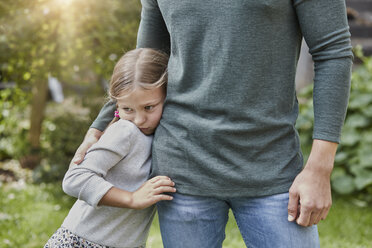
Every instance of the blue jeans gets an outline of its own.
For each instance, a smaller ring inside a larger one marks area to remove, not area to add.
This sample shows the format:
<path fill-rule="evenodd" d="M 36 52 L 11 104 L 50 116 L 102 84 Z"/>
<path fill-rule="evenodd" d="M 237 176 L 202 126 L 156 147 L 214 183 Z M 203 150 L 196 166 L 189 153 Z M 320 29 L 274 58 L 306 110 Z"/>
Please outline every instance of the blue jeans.
<path fill-rule="evenodd" d="M 247 247 L 267 248 L 312 248 L 319 247 L 319 240 L 317 226 L 305 227 L 300 226 L 293 222 L 288 222 L 287 217 L 288 193 L 264 197 L 219 199 L 214 198 L 183 195 L 176 192 L 172 201 L 162 201 L 157 203 L 158 214 L 163 244 L 165 248 L 213 248 L 221 247 L 225 236 L 225 227 L 228 220 L 229 209 L 231 208 L 244 241 Z"/>

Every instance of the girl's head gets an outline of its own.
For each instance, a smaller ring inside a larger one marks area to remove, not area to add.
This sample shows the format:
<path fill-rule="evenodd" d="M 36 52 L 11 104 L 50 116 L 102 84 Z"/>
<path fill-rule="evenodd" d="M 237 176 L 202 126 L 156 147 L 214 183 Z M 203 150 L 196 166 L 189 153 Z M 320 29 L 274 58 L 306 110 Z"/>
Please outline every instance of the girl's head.
<path fill-rule="evenodd" d="M 148 135 L 153 133 L 158 125 L 161 117 L 166 92 L 167 74 L 168 55 L 157 50 L 146 48 L 140 48 L 128 52 L 122 56 L 116 65 L 110 83 L 109 94 L 110 98 L 117 101 L 117 105 L 120 118 L 133 122 L 144 134 Z"/>

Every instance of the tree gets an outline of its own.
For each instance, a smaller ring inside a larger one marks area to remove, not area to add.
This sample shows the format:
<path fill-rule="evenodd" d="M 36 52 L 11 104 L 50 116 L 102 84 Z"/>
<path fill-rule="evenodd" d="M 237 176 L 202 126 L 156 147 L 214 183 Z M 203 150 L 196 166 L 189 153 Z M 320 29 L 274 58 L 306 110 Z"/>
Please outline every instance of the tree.
<path fill-rule="evenodd" d="M 30 126 L 28 139 L 30 146 L 23 160 L 26 167 L 33 168 L 38 164 L 40 157 L 40 136 L 48 94 L 48 76 L 52 75 L 66 84 L 77 84 L 84 85 L 99 84 L 103 78 L 109 78 L 115 62 L 123 52 L 132 49 L 135 45 L 140 13 L 139 1 L 133 0 L 118 0 L 100 1 L 78 0 L 35 0 L 31 1 L 13 0 L 3 0 L 0 4 L 0 66 L 2 74 L 2 81 L 13 81 L 20 87 L 32 95 L 31 105 Z"/>

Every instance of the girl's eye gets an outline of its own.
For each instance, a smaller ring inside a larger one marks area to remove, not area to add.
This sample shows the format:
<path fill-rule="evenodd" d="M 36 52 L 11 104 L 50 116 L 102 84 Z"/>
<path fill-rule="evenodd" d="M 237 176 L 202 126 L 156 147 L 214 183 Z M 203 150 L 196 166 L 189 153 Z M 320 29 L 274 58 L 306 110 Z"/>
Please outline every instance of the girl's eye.
<path fill-rule="evenodd" d="M 145 110 L 152 110 L 154 107 L 155 106 L 145 106 Z"/>
<path fill-rule="evenodd" d="M 130 108 L 124 108 L 122 109 L 126 112 L 131 112 L 134 111 Z"/>

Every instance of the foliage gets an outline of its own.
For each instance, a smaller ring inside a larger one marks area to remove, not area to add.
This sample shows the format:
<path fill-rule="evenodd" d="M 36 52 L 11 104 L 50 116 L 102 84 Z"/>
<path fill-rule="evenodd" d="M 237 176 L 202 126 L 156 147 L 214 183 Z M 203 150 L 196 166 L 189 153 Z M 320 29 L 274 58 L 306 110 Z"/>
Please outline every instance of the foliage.
<path fill-rule="evenodd" d="M 135 47 L 140 11 L 140 3 L 135 0 L 90 1 L 86 0 L 41 0 L 35 1 L 5 0 L 0 3 L 0 66 L 3 76 L 3 81 L 13 81 L 20 85 L 31 85 L 37 80 L 45 79 L 51 74 L 64 82 L 82 83 L 89 84 L 97 82 L 102 78 L 108 78 L 111 73 L 114 63 L 123 52 Z"/>
<path fill-rule="evenodd" d="M 50 118 L 44 121 L 42 140 L 42 146 L 43 160 L 40 166 L 33 171 L 34 182 L 54 182 L 62 179 L 76 150 L 82 141 L 91 121 L 90 119 L 79 117 L 81 116 L 71 113 L 65 113 L 62 115 Z"/>
<path fill-rule="evenodd" d="M 12 156 L 19 151 L 25 154 L 29 153 L 28 158 L 38 161 L 39 145 L 38 140 L 40 128 L 39 121 L 43 121 L 44 103 L 44 97 L 38 97 L 39 93 L 43 93 L 49 76 L 53 76 L 62 82 L 66 93 L 78 93 L 80 98 L 86 93 L 91 100 L 95 95 L 103 95 L 102 82 L 109 79 L 115 63 L 124 52 L 135 47 L 136 37 L 140 16 L 140 2 L 136 0 L 120 0 L 100 1 L 78 0 L 36 0 L 32 1 L 14 0 L 1 0 L 0 5 L 0 82 L 15 82 L 16 86 L 24 91 L 25 99 L 35 96 L 38 104 L 32 105 L 33 120 L 29 128 L 30 122 L 25 122 L 27 127 L 17 127 L 1 136 L 6 140 L 11 140 L 9 149 L 0 148 L 0 150 L 12 150 L 0 153 L 2 157 Z M 16 124 L 6 119 L 7 124 L 0 124 L 8 127 Z M 8 100 L 6 101 L 16 107 L 19 103 L 15 101 Z M 31 151 L 28 139 L 32 137 L 33 152 Z M 99 88 L 99 90 L 92 90 L 92 88 Z M 30 136 L 28 132 L 33 132 Z M 18 144 L 14 146 L 16 140 Z M 18 111 L 17 107 L 13 110 Z"/>
<path fill-rule="evenodd" d="M 60 182 L 36 185 L 32 184 L 19 183 L 0 185 L 0 204 L 2 207 L 0 213 L 0 247 L 9 248 L 17 248 L 26 247 L 31 248 L 42 247 L 50 237 L 61 224 L 73 203 L 74 199 L 65 195 L 62 191 Z M 328 248 L 370 247 L 372 240 L 372 227 L 370 224 L 372 221 L 372 213 L 371 208 L 365 207 L 358 207 L 351 199 L 334 199 L 334 204 L 327 219 L 319 224 L 320 241 L 321 247 Z M 223 247 L 234 248 L 245 247 L 234 219 L 233 215 L 230 213 L 226 229 L 226 239 L 223 244 Z M 157 218 L 156 217 L 150 230 L 150 235 L 146 247 L 155 248 L 163 247 L 161 240 L 159 227 Z"/>
<path fill-rule="evenodd" d="M 51 102 L 47 112 L 47 117 L 43 124 L 43 133 L 41 139 L 41 150 L 43 159 L 41 166 L 34 171 L 34 178 L 36 182 L 44 181 L 49 182 L 61 179 L 68 168 L 69 163 L 82 140 L 92 120 L 97 114 L 100 104 L 89 103 L 92 106 L 82 106 L 82 103 L 76 101 L 72 102 L 68 99 L 62 104 L 52 104 Z M 18 159 L 29 153 L 30 146 L 27 139 L 27 136 L 30 125 L 27 117 L 29 112 L 28 104 L 29 100 L 29 95 L 17 87 L 5 89 L 0 91 L 0 161 L 13 158 Z M 92 112 L 88 107 L 96 109 Z M 92 116 L 88 117 L 89 113 Z"/>
<path fill-rule="evenodd" d="M 25 121 L 26 117 L 26 112 L 27 106 L 29 99 L 29 95 L 20 89 L 16 87 L 17 88 L 11 88 L 5 89 L 0 91 L 0 161 L 9 158 L 19 158 L 28 153 L 28 148 L 29 146 L 27 140 L 27 133 L 29 129 L 29 122 Z"/>
<path fill-rule="evenodd" d="M 359 49 L 355 51 L 356 55 L 363 61 L 362 65 L 356 67 L 352 74 L 352 80 L 350 97 L 348 111 L 342 133 L 341 140 L 335 160 L 335 167 L 331 178 L 333 190 L 341 194 L 349 194 L 357 192 L 362 193 L 369 193 L 369 198 L 371 198 L 372 190 L 372 98 L 372 57 L 364 57 Z M 301 138 L 303 149 L 305 154 L 309 154 L 312 137 L 313 109 L 312 100 L 308 100 L 306 103 L 300 106 L 300 115 L 297 124 Z M 310 88 L 301 93 L 300 97 L 308 99 L 312 97 L 312 89 Z M 364 194 L 364 197 L 368 196 Z"/>

